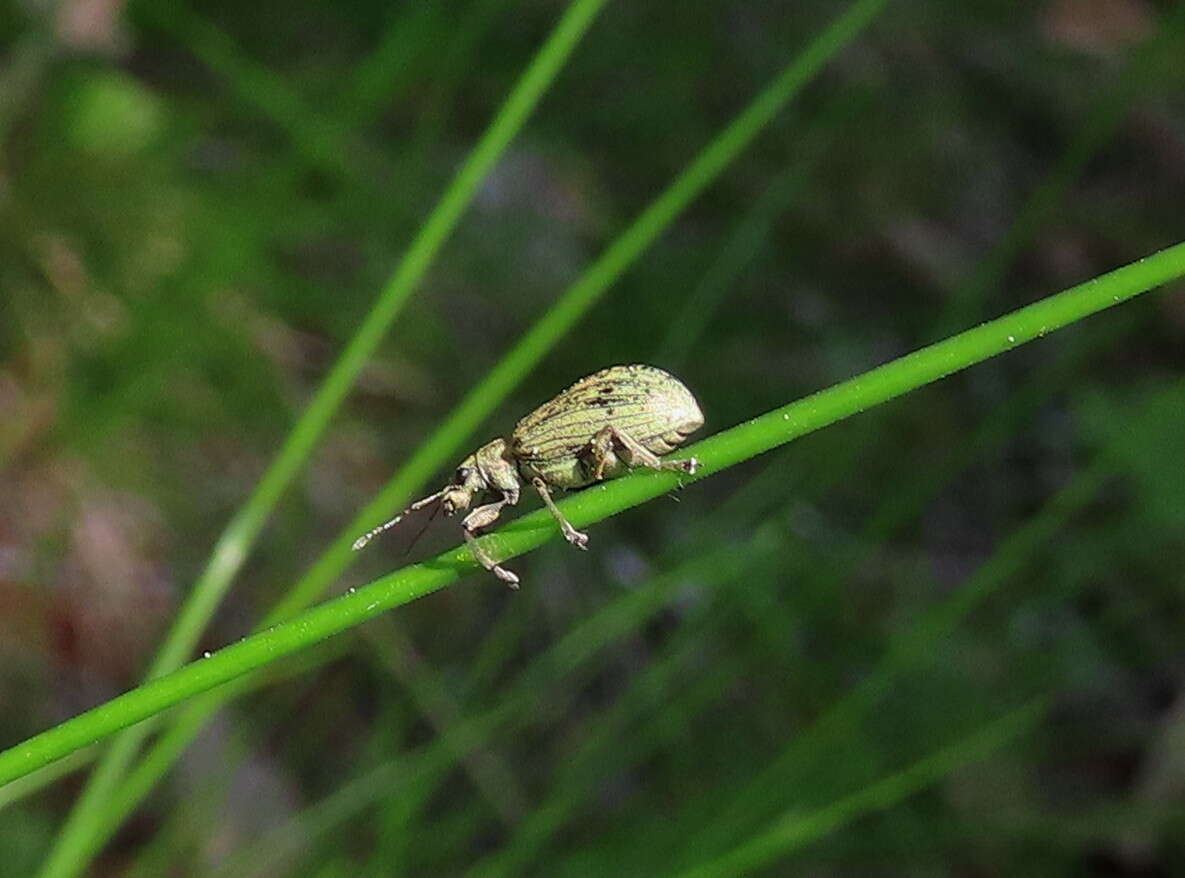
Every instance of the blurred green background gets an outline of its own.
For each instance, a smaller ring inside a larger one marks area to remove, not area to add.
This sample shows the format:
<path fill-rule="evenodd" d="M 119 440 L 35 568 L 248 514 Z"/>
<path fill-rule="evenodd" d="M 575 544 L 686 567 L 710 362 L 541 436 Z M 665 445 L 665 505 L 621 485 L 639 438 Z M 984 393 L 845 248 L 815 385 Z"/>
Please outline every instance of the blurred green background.
<path fill-rule="evenodd" d="M 594 527 L 587 555 L 556 541 L 512 564 L 525 584 L 517 594 L 478 574 L 277 667 L 270 682 L 225 709 L 95 860 L 95 875 L 677 875 L 786 830 L 754 867 L 765 875 L 1185 875 L 1185 298 L 1178 284 L 1042 340 Z M 136 685 L 227 521 L 242 504 L 455 172 L 561 14 L 561 2 L 482 0 L 215 3 L 23 0 L 0 10 L 0 739 L 4 748 Z M 1185 27 L 1177 4 L 1132 0 L 1044 0 L 1032 3 L 892 3 L 638 260 L 471 441 L 474 447 L 577 378 L 613 362 L 650 362 L 674 370 L 700 397 L 709 434 L 1182 239 L 1185 196 Z M 201 644 L 211 650 L 244 636 L 450 410 L 563 290 L 843 6 L 825 2 L 617 2 L 608 4 L 493 173 L 275 514 Z M 86 780 L 80 769 L 7 803 L 0 814 L 4 875 L 34 874 Z M 455 522 L 436 521 L 405 557 L 416 527 L 377 541 L 333 587 L 335 593 L 458 542 Z M 896 793 L 884 779 L 970 739 L 1035 698 L 1041 712 L 1005 741 Z"/>

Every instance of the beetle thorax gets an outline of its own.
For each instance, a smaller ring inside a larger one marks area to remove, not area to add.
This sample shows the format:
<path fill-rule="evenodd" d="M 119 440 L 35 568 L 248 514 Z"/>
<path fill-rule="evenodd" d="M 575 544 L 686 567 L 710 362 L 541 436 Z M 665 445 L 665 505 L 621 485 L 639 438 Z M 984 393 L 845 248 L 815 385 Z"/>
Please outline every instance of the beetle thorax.
<path fill-rule="evenodd" d="M 515 462 L 511 454 L 509 446 L 505 439 L 500 438 L 492 441 L 478 449 L 473 456 L 476 464 L 476 468 L 481 474 L 487 490 L 496 490 L 504 492 L 516 492 L 520 484 L 520 480 Z"/>

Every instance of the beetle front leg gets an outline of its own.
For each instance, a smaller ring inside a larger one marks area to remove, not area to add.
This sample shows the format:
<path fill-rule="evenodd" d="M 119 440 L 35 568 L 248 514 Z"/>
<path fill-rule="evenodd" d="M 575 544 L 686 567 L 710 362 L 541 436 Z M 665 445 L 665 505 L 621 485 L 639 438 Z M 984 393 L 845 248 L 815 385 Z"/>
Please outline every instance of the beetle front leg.
<path fill-rule="evenodd" d="M 510 587 L 517 590 L 519 584 L 519 579 L 516 574 L 502 567 L 489 556 L 476 541 L 475 531 L 491 524 L 498 518 L 503 507 L 514 504 L 518 500 L 517 493 L 513 496 L 505 495 L 502 500 L 478 507 L 468 514 L 462 521 L 463 534 L 473 556 L 481 565 Z"/>
<path fill-rule="evenodd" d="M 587 548 L 588 538 L 586 534 L 575 529 L 567 520 L 555 504 L 545 483 L 542 478 L 534 477 L 532 483 L 540 495 L 545 505 L 557 521 L 566 540 L 573 545 L 582 550 Z"/>
<path fill-rule="evenodd" d="M 604 471 L 611 454 L 616 453 L 629 468 L 645 467 L 657 470 L 677 470 L 693 475 L 698 467 L 698 460 L 693 457 L 682 460 L 664 460 L 648 450 L 630 435 L 619 430 L 613 426 L 607 425 L 597 432 L 591 441 L 591 454 L 594 465 L 594 478 L 599 481 L 604 478 Z"/>

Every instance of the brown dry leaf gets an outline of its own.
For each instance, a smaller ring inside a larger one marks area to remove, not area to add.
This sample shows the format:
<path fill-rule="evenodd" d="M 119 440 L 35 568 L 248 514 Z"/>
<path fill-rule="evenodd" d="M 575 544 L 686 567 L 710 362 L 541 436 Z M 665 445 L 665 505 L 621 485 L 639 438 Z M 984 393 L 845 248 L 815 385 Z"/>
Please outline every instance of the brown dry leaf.
<path fill-rule="evenodd" d="M 1154 15 L 1145 0 L 1053 0 L 1046 7 L 1042 16 L 1042 28 L 1047 38 L 1052 42 L 1093 55 L 1112 56 L 1149 37 L 1154 28 Z"/>

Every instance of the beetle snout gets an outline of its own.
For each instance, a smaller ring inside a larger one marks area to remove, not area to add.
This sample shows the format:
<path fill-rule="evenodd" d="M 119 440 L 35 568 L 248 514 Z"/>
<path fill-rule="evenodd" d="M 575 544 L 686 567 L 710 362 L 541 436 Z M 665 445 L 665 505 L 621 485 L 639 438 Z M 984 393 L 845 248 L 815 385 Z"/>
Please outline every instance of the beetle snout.
<path fill-rule="evenodd" d="M 447 492 L 444 496 L 441 503 L 441 507 L 446 516 L 450 516 L 469 507 L 470 503 L 470 493 L 462 489 L 455 489 Z"/>

